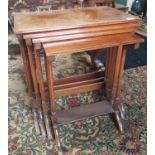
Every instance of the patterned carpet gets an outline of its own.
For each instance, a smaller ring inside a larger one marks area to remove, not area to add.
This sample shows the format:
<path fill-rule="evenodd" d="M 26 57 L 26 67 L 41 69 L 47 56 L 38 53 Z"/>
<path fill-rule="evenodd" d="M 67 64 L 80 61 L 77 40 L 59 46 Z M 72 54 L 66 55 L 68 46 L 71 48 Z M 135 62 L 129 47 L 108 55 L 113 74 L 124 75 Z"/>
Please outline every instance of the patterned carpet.
<path fill-rule="evenodd" d="M 58 153 L 65 155 L 146 155 L 147 132 L 146 119 L 146 76 L 147 68 L 145 66 L 132 69 L 129 69 L 124 72 L 123 83 L 121 98 L 126 110 L 126 116 L 123 121 L 124 127 L 124 134 L 119 134 L 113 122 L 109 116 L 104 117 L 102 116 L 77 122 L 60 127 L 59 132 L 61 139 L 62 152 Z M 29 98 L 26 92 L 26 88 L 23 76 L 22 61 L 20 56 L 19 56 L 9 58 L 9 121 L 9 155 L 54 155 L 55 145 L 53 141 L 48 140 L 36 135 L 35 132 L 31 110 L 29 106 Z M 91 68 L 90 57 L 86 54 L 77 53 L 72 55 L 58 56 L 54 65 L 54 74 L 55 78 L 60 78 L 75 74 L 79 74 L 94 70 Z M 56 99 L 57 109 L 59 110 L 68 108 L 69 106 L 73 106 L 81 104 L 89 104 L 102 99 L 101 91 L 96 91 L 80 94 L 73 96 L 65 97 Z"/>

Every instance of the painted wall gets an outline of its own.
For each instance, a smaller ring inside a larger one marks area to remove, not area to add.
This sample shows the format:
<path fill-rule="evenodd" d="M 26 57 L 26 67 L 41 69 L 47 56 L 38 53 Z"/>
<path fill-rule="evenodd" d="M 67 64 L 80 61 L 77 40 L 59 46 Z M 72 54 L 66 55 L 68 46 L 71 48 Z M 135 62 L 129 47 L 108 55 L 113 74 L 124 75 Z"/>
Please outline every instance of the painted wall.
<path fill-rule="evenodd" d="M 116 0 L 114 1 L 118 4 L 125 5 L 126 7 L 127 1 L 128 0 Z"/>
<path fill-rule="evenodd" d="M 119 4 L 123 5 L 128 6 L 129 10 L 131 9 L 132 2 L 135 0 L 115 0 L 117 4 Z"/>
<path fill-rule="evenodd" d="M 131 6 L 134 0 L 127 0 L 127 5 L 130 11 L 131 7 Z"/>

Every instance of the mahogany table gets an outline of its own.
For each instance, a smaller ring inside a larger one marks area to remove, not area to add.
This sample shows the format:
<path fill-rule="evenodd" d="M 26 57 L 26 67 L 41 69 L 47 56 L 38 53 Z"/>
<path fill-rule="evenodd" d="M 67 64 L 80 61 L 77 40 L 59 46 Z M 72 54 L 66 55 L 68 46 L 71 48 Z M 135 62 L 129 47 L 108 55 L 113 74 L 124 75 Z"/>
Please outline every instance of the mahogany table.
<path fill-rule="evenodd" d="M 78 119 L 70 114 L 74 111 L 58 112 L 58 120 L 54 106 L 54 98 L 58 96 L 68 95 L 73 92 L 77 93 L 85 91 L 89 91 L 101 88 L 105 88 L 105 94 L 108 101 L 98 103 L 91 106 L 87 112 L 83 111 L 82 116 L 87 117 L 85 116 L 95 115 L 91 109 L 96 109 L 96 115 L 102 114 L 109 112 L 115 112 L 116 119 L 118 124 L 119 130 L 122 131 L 122 125 L 120 119 L 120 111 L 121 105 L 119 101 L 120 84 L 125 56 L 125 46 L 141 42 L 144 40 L 133 34 L 138 24 L 138 18 L 124 13 L 115 9 L 107 7 L 91 7 L 93 8 L 78 9 L 74 9 L 44 13 L 19 13 L 15 14 L 15 33 L 19 36 L 22 53 L 24 59 L 24 63 L 32 75 L 32 79 L 34 87 L 34 94 L 35 102 L 34 107 L 37 108 L 47 116 L 48 114 L 47 101 L 50 96 L 51 108 L 51 116 L 54 135 L 56 137 L 57 131 L 55 127 L 58 121 L 60 123 L 74 121 L 70 118 Z M 71 77 L 67 79 L 53 80 L 51 66 L 52 68 L 52 63 L 50 63 L 51 57 L 57 54 L 61 54 L 91 50 L 96 50 L 102 48 L 110 48 L 107 50 L 106 65 L 106 73 L 100 73 L 96 72 L 76 77 Z M 40 49 L 44 49 L 46 55 L 45 59 L 47 79 L 48 79 L 48 90 L 46 91 L 40 60 Z M 29 58 L 26 58 L 26 52 L 24 44 L 26 44 Z M 75 109 L 74 114 L 77 112 L 82 111 L 82 107 Z M 40 125 L 45 134 L 42 122 Z M 33 60 L 33 52 L 35 55 L 35 63 Z M 45 129 L 49 129 L 48 121 Z M 58 145 L 60 139 L 56 138 Z M 26 60 L 29 60 L 30 66 L 28 64 Z M 50 133 L 48 137 L 51 137 Z"/>

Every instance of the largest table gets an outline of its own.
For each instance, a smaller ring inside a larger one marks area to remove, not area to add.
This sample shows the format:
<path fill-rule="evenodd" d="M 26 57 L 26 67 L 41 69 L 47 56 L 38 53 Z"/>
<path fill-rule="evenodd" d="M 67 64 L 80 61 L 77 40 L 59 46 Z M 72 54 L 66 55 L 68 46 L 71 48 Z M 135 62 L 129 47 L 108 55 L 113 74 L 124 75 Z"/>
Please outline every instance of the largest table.
<path fill-rule="evenodd" d="M 39 13 L 19 13 L 15 14 L 14 21 L 15 25 L 14 30 L 18 37 L 20 42 L 20 46 L 26 73 L 27 77 L 29 92 L 30 96 L 33 96 L 33 87 L 34 85 L 35 98 L 38 98 L 37 92 L 39 96 L 37 85 L 39 84 L 42 102 L 43 104 L 45 101 L 45 97 L 42 97 L 44 90 L 44 80 L 37 81 L 36 75 L 42 79 L 41 71 L 38 63 L 36 63 L 39 71 L 38 76 L 36 73 L 35 67 L 32 56 L 33 51 L 34 49 L 37 59 L 39 53 L 43 46 L 46 53 L 46 57 L 51 57 L 49 56 L 62 53 L 64 54 L 73 51 L 77 52 L 81 51 L 92 50 L 108 47 L 106 63 L 106 68 L 104 85 L 106 97 L 114 110 L 116 118 L 120 131 L 122 131 L 122 125 L 120 121 L 120 114 L 119 116 L 120 106 L 119 96 L 120 92 L 120 84 L 124 62 L 126 45 L 136 44 L 137 43 L 142 42 L 142 39 L 134 35 L 134 32 L 137 27 L 138 23 L 138 18 L 131 15 L 126 14 L 113 8 L 105 7 L 91 7 L 93 8 L 69 9 L 71 10 L 58 11 Z M 53 109 L 53 101 L 51 101 L 51 110 L 54 115 L 56 109 Z M 27 55 L 26 44 L 29 54 L 28 58 Z M 49 98 L 53 98 L 51 93 Z"/>

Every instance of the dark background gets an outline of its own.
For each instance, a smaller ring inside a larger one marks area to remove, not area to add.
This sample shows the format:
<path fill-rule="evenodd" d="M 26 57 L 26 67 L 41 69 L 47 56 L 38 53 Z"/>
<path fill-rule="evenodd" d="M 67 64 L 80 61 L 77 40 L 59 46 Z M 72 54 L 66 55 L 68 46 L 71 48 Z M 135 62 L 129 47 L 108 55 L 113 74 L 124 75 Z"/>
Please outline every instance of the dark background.
<path fill-rule="evenodd" d="M 147 64 L 147 38 L 145 37 L 140 36 L 144 39 L 144 42 L 140 44 L 139 48 L 135 49 L 133 49 L 135 48 L 131 46 L 127 47 L 127 51 L 125 63 L 125 69 L 134 68 L 140 66 L 146 66 Z M 104 48 L 103 51 L 99 54 L 98 58 L 101 62 L 105 62 L 105 54 L 104 50 L 105 52 Z"/>

